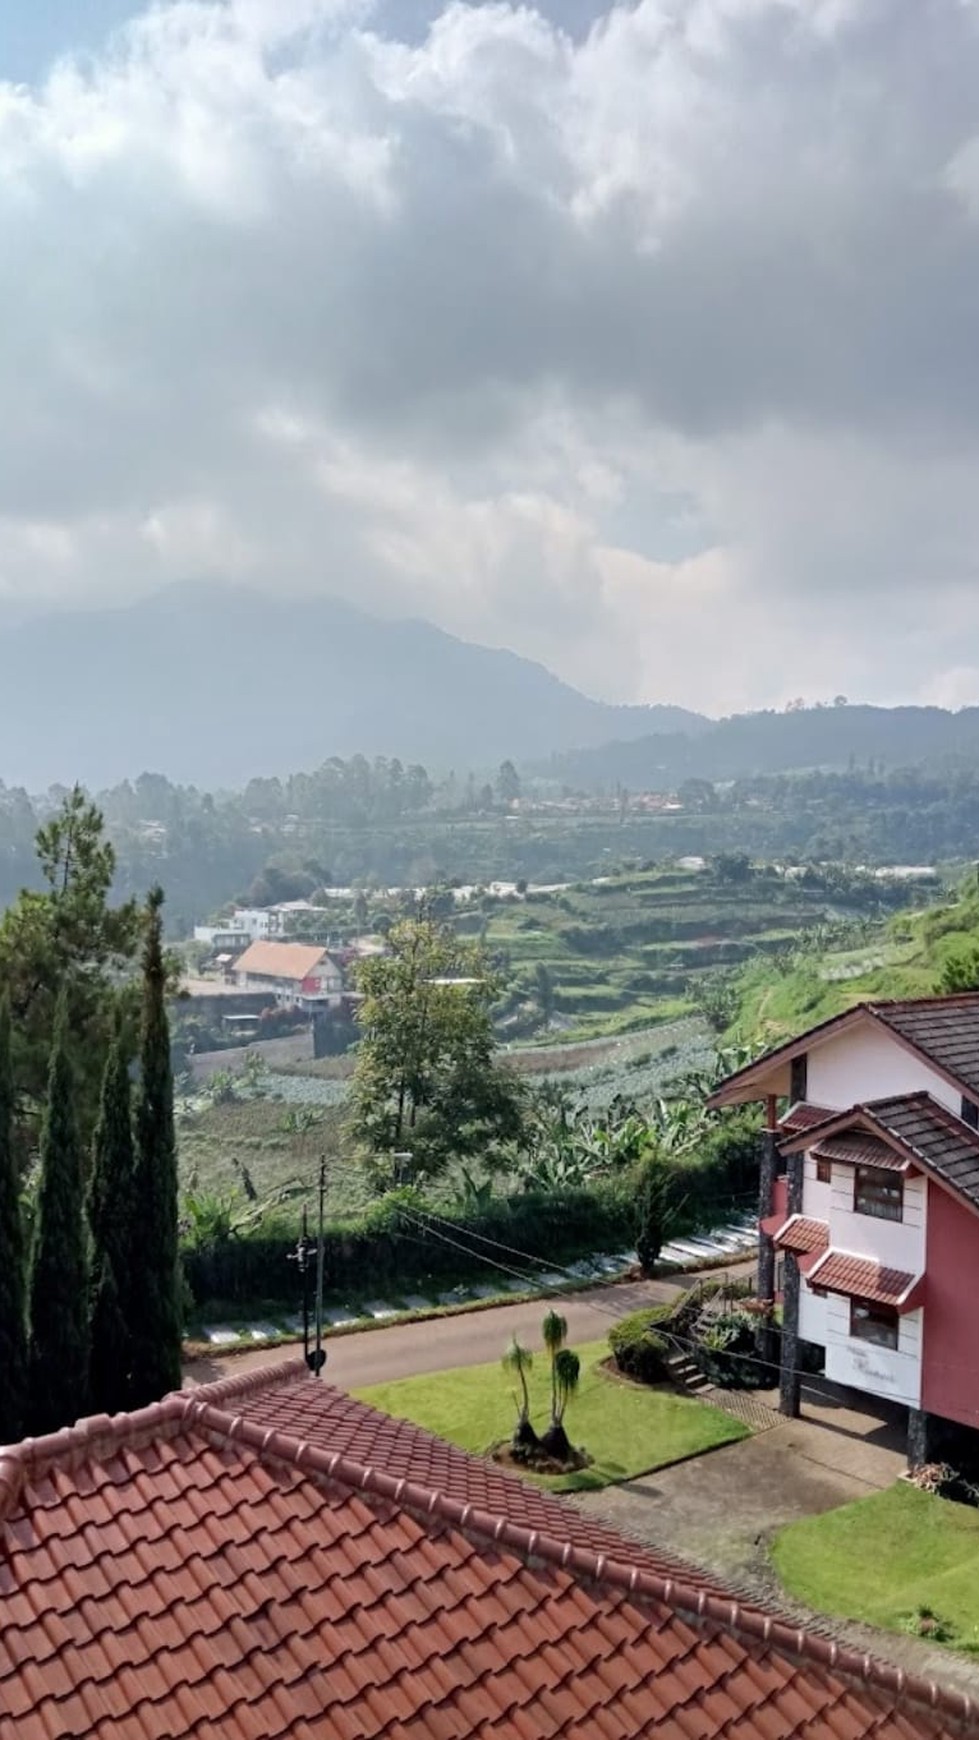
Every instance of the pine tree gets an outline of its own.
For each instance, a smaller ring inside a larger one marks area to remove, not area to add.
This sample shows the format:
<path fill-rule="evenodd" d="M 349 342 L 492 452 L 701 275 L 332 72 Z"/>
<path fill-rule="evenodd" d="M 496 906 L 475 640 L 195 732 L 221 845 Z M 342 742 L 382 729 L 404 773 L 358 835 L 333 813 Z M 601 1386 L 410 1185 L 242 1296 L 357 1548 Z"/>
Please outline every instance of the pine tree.
<path fill-rule="evenodd" d="M 74 1082 L 66 1048 L 66 1014 L 63 1000 L 57 1013 L 49 1067 L 47 1100 L 40 1144 L 40 1177 L 30 1272 L 29 1423 L 34 1434 L 48 1433 L 74 1421 L 86 1412 L 88 1365 L 87 1256 L 82 1157 L 74 1106 Z"/>
<path fill-rule="evenodd" d="M 181 1386 L 181 1365 L 177 1180 L 173 1111 L 173 1091 L 169 1033 L 165 1002 L 166 977 L 162 938 L 162 893 L 157 887 L 148 898 L 143 965 L 143 1001 L 140 1055 L 140 1085 L 137 1103 L 133 1234 L 140 1260 L 133 1281 L 130 1320 L 133 1355 L 132 1405 L 141 1406 Z"/>
<path fill-rule="evenodd" d="M 137 1245 L 139 1234 L 134 1212 L 134 1160 L 127 1051 L 121 1034 L 117 1034 L 106 1063 L 88 1194 L 88 1216 L 92 1240 L 92 1283 L 90 1299 L 90 1387 L 92 1408 L 111 1414 L 129 1406 L 133 1362 L 130 1335 L 133 1283 L 142 1265 Z"/>
<path fill-rule="evenodd" d="M 9 999 L 5 990 L 0 997 L 0 1444 L 17 1442 L 24 1432 L 28 1377 L 27 1356 L 25 1251 L 20 1209 L 19 1175 L 13 1140 L 13 1089 Z"/>

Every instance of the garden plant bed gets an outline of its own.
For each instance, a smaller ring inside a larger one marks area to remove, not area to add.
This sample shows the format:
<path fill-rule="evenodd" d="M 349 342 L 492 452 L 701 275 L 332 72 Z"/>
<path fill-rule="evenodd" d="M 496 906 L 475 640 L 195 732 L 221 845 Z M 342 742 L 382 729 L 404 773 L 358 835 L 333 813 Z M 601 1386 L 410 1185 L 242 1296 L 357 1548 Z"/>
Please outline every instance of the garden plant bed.
<path fill-rule="evenodd" d="M 609 1381 L 602 1367 L 608 1348 L 604 1340 L 576 1347 L 581 1357 L 581 1386 L 569 1406 L 565 1425 L 573 1445 L 592 1459 L 586 1468 L 551 1476 L 520 1471 L 559 1492 L 592 1490 L 645 1473 L 750 1435 L 748 1427 L 718 1410 L 664 1389 Z M 497 1362 L 402 1379 L 354 1392 L 362 1399 L 385 1412 L 409 1420 L 476 1454 L 490 1453 L 514 1419 L 511 1384 Z M 549 1372 L 546 1355 L 537 1350 L 529 1380 L 533 1418 L 546 1424 L 549 1394 Z"/>
<path fill-rule="evenodd" d="M 505 1440 L 491 1447 L 489 1454 L 493 1461 L 513 1472 L 523 1475 L 531 1474 L 553 1480 L 576 1475 L 591 1466 L 592 1458 L 584 1452 L 573 1450 L 571 1457 L 562 1463 L 550 1456 L 539 1446 L 518 1454 L 509 1440 Z"/>

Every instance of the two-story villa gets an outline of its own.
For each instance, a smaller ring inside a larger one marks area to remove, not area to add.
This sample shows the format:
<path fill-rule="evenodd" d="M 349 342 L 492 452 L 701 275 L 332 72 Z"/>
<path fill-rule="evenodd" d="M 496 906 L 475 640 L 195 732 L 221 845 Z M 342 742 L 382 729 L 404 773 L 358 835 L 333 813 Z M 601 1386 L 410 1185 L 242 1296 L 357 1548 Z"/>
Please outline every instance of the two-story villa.
<path fill-rule="evenodd" d="M 768 1108 L 761 1163 L 759 1293 L 774 1300 L 777 1255 L 782 1254 L 782 1409 L 792 1415 L 799 1411 L 798 1340 L 821 1345 L 828 1379 L 908 1405 L 910 1460 L 917 1463 L 932 1454 L 941 1421 L 979 1429 L 979 997 L 978 993 L 859 1005 L 768 1053 L 721 1084 L 711 1104 L 725 1106 L 759 1100 Z"/>

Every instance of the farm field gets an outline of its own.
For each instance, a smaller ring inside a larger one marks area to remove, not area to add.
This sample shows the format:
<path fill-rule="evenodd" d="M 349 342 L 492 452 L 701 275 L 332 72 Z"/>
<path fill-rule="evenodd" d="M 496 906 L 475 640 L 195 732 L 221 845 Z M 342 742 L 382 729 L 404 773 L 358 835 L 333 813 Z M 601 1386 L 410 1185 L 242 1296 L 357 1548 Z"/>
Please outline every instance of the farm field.
<path fill-rule="evenodd" d="M 917 997 L 945 989 L 960 989 L 979 983 L 979 895 L 970 890 L 940 905 L 898 913 L 860 947 L 828 948 L 812 956 L 746 964 L 733 984 L 738 1007 L 731 1023 L 738 1032 L 772 1044 L 867 999 Z M 946 976 L 956 963 L 962 964 L 959 979 L 949 980 Z"/>
<path fill-rule="evenodd" d="M 790 953 L 806 934 L 827 925 L 866 918 L 866 907 L 782 876 L 772 868 L 731 881 L 711 869 L 670 867 L 617 874 L 592 882 L 505 898 L 480 898 L 456 920 L 461 933 L 479 936 L 508 974 L 508 989 L 500 1020 L 501 1033 L 542 1046 L 626 1035 L 696 1012 L 706 983 L 753 959 L 763 973 L 766 961 Z M 543 969 L 551 985 L 551 1015 L 548 1027 L 541 1020 L 538 984 Z"/>
<path fill-rule="evenodd" d="M 235 1079 L 215 1101 L 205 1089 L 178 1099 L 177 1133 L 181 1189 L 246 1199 L 250 1189 L 262 1200 L 301 1180 L 312 1195 L 321 1153 L 327 1155 L 327 1217 L 360 1214 L 373 1198 L 363 1174 L 352 1155 L 344 1128 L 347 1079 L 337 1077 L 336 1060 L 329 1060 L 327 1077 L 312 1063 L 308 1072 L 269 1072 L 260 1078 L 258 1093 L 242 1078 Z M 644 1104 L 662 1092 L 671 1078 L 708 1060 L 712 1041 L 702 1021 L 690 1018 L 624 1039 L 591 1045 L 513 1052 L 508 1060 L 522 1075 L 555 1080 L 576 1101 L 598 1114 L 619 1096 Z M 452 1170 L 427 1192 L 433 1204 L 452 1202 L 460 1181 Z"/>

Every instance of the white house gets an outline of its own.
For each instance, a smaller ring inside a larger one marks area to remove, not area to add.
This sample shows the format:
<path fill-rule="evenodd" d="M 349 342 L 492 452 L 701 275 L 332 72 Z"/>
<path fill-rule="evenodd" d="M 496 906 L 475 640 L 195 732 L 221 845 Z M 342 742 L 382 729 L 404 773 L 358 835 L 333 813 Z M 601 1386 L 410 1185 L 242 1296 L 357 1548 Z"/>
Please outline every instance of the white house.
<path fill-rule="evenodd" d="M 762 1099 L 768 1112 L 761 1171 L 759 1292 L 774 1297 L 776 1252 L 783 1257 L 782 1405 L 786 1413 L 798 1412 L 797 1338 L 824 1348 L 827 1378 L 908 1405 L 912 1460 L 919 1460 L 946 1422 L 979 1429 L 979 996 L 967 995 L 864 1003 L 784 1044 L 723 1082 L 711 1099 L 715 1107 Z"/>

